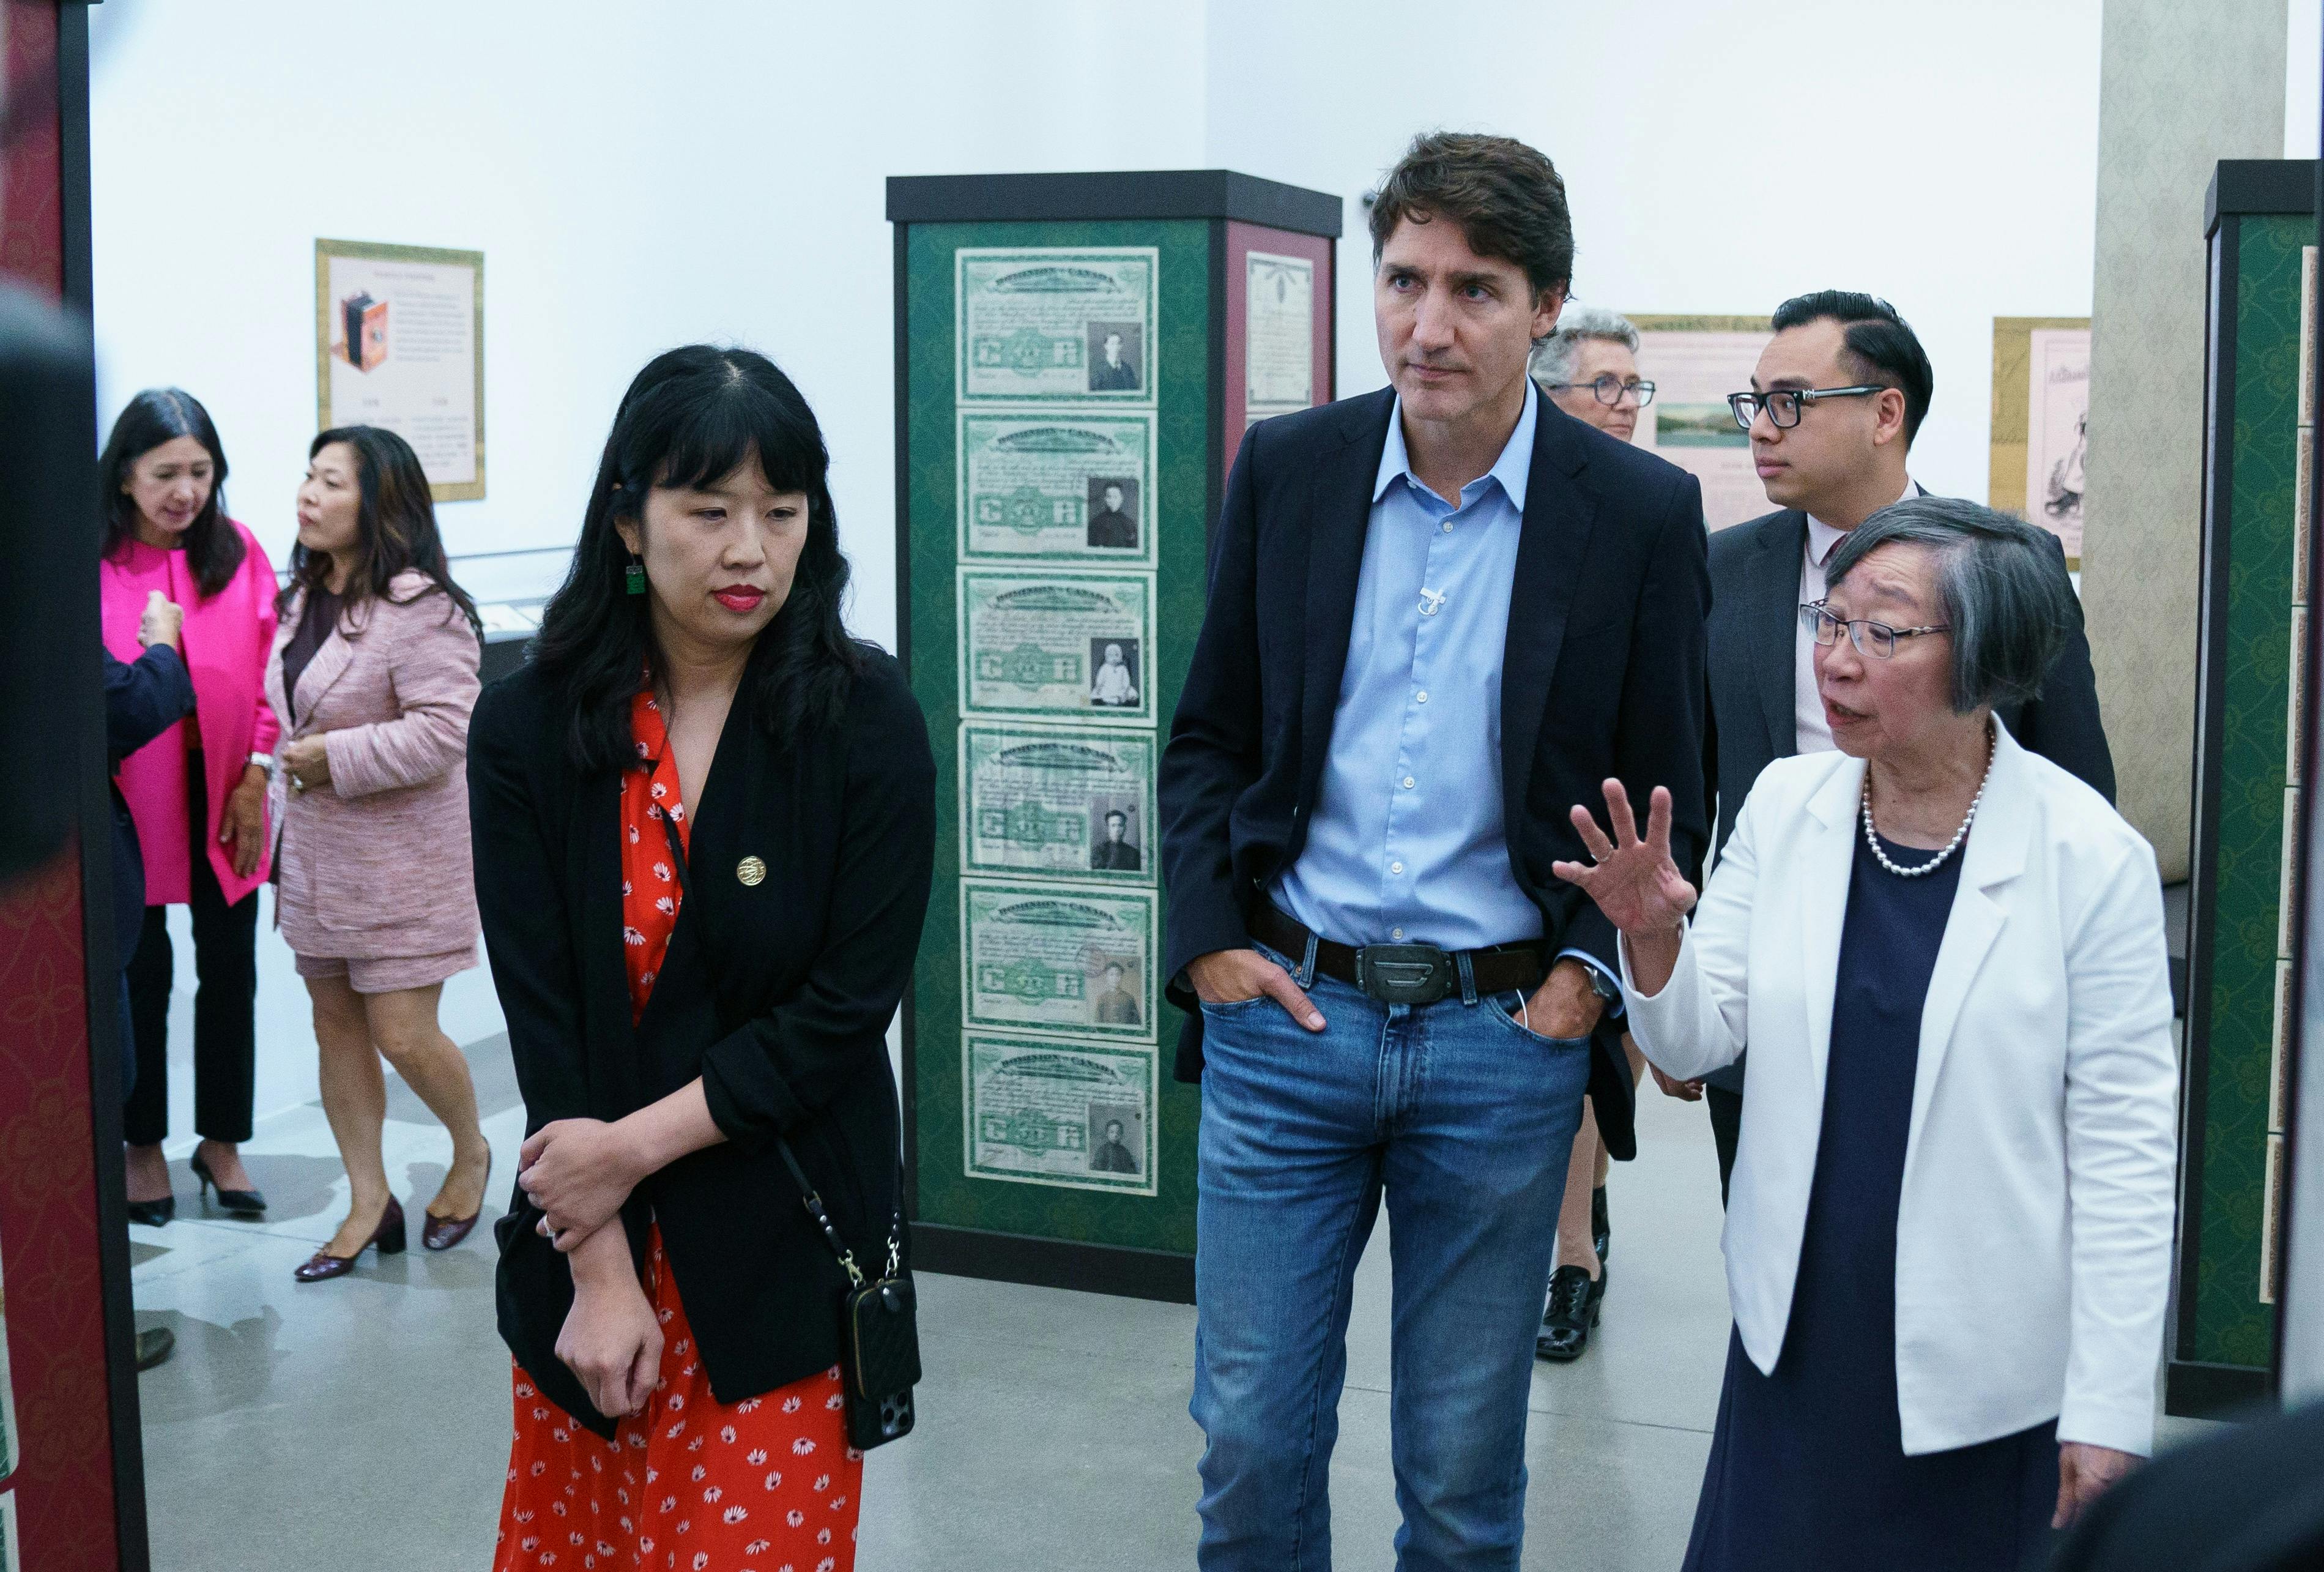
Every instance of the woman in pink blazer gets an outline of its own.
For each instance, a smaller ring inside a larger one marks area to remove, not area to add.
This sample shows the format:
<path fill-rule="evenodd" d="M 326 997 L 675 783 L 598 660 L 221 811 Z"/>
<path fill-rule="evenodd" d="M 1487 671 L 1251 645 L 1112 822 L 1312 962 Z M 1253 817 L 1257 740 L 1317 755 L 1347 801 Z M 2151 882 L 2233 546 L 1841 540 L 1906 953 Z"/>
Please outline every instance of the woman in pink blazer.
<path fill-rule="evenodd" d="M 232 1214 L 260 1215 L 265 1207 L 237 1152 L 252 1133 L 257 887 L 266 878 L 266 785 L 279 728 L 263 692 L 263 674 L 276 626 L 274 574 L 254 536 L 224 512 L 225 457 L 212 421 L 198 402 L 178 389 L 140 392 L 118 417 L 103 456 L 102 625 L 106 647 L 125 661 L 141 654 L 137 630 L 152 590 L 185 608 L 181 648 L 195 688 L 196 713 L 125 758 L 117 775 L 143 851 L 148 906 L 140 942 L 126 966 L 135 1048 L 135 1079 L 124 1113 L 131 1220 L 158 1226 L 172 1218 L 175 1202 L 161 1145 L 168 1133 L 167 1022 L 174 960 L 164 913 L 171 903 L 190 906 L 198 980 L 194 1001 L 195 1176 Z"/>
<path fill-rule="evenodd" d="M 323 1104 L 350 1178 L 351 1210 L 334 1237 L 294 1274 L 302 1282 L 346 1276 L 368 1244 L 395 1254 L 408 1243 L 404 1209 L 391 1191 L 382 1155 L 384 1058 L 452 1133 L 452 1165 L 427 1210 L 422 1244 L 446 1250 L 466 1237 L 480 1214 L 491 1161 L 466 1059 L 438 1025 L 438 1001 L 445 979 L 475 965 L 478 920 L 473 888 L 464 763 L 469 716 L 479 690 L 480 647 L 475 606 L 449 577 L 423 467 L 406 441 L 387 430 L 360 426 L 326 430 L 315 439 L 298 500 L 299 534 L 266 688 L 284 727 L 275 783 L 282 828 L 277 852 L 277 919 L 312 998 Z"/>

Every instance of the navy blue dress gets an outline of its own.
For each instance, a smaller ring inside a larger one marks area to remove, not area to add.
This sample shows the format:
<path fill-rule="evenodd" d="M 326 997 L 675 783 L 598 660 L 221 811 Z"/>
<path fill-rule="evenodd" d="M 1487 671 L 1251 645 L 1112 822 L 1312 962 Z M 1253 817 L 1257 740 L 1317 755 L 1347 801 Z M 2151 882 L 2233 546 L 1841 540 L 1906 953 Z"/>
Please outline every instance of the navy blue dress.
<path fill-rule="evenodd" d="M 1821 1130 L 1791 1315 L 1775 1373 L 1763 1376 L 1731 1335 L 1725 1385 L 1684 1572 L 1795 1572 L 1805 1567 L 1909 1572 L 2013 1572 L 2047 1559 L 2058 1480 L 2054 1421 L 1975 1446 L 1908 1458 L 1902 1449 L 1895 1345 L 1896 1226 L 1923 1007 L 1966 849 L 1928 877 L 1902 878 L 1880 867 L 1858 835 L 1839 959 Z M 1882 840 L 1885 854 L 1904 867 L 1923 865 L 1933 853 Z"/>

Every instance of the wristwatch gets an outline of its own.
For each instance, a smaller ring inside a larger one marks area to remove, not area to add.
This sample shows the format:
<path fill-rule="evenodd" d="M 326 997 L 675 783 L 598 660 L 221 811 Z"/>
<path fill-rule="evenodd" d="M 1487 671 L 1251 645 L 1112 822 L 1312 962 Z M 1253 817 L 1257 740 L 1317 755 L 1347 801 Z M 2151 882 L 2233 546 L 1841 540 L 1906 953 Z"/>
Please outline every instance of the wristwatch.
<path fill-rule="evenodd" d="M 267 753 L 254 751 L 249 756 L 247 762 L 248 765 L 259 767 L 271 782 L 274 771 L 275 763 L 272 755 Z"/>
<path fill-rule="evenodd" d="M 1600 967 L 1584 964 L 1591 991 L 1609 1011 L 1620 1003 L 1622 995 L 1619 986 Z"/>

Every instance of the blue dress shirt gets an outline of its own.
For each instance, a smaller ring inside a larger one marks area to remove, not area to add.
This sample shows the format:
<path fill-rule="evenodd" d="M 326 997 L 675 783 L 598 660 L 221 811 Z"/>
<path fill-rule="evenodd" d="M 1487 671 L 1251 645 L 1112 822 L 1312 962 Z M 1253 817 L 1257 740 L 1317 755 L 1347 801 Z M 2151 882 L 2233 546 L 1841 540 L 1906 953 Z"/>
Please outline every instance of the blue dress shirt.
<path fill-rule="evenodd" d="M 1500 772 L 1502 665 L 1540 396 L 1528 381 L 1523 412 L 1495 465 L 1462 488 L 1457 507 L 1434 495 L 1412 472 L 1402 429 L 1400 399 L 1393 411 L 1372 495 L 1350 641 L 1320 791 L 1301 856 L 1277 878 L 1272 899 L 1313 932 L 1347 945 L 1425 941 L 1454 951 L 1541 938 L 1543 916 L 1517 882 L 1508 856 Z"/>

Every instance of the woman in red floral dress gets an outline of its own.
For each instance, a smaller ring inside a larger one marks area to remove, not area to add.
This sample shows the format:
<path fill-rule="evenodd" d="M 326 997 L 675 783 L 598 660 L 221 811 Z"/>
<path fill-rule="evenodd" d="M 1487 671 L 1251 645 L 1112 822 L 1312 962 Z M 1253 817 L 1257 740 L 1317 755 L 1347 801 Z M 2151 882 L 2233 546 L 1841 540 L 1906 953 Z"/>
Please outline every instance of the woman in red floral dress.
<path fill-rule="evenodd" d="M 862 1456 L 847 1446 L 838 1354 L 841 1272 L 777 1153 L 788 1144 L 859 1258 L 883 1259 L 897 1211 L 897 1103 L 883 1040 L 919 939 L 933 852 L 933 769 L 922 719 L 892 659 L 847 638 L 837 612 L 845 580 L 814 417 L 781 372 L 750 352 L 695 347 L 661 356 L 634 383 L 617 418 L 567 583 L 548 609 L 532 665 L 486 692 L 470 728 L 479 906 L 529 1114 L 519 1188 L 501 1234 L 500 1324 L 514 1355 L 514 1428 L 495 1571 L 843 1572 L 853 1567 Z"/>

